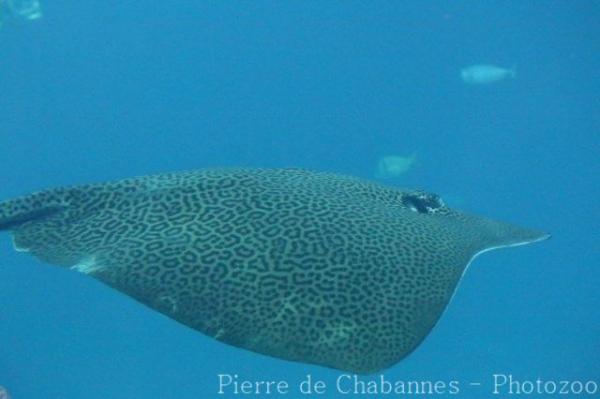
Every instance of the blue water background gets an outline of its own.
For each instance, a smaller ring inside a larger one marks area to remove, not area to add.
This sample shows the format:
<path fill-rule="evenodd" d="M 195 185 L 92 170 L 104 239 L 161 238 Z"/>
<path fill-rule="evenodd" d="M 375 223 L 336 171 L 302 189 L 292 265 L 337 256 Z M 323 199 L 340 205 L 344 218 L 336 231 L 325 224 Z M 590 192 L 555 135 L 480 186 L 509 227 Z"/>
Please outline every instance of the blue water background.
<path fill-rule="evenodd" d="M 388 184 L 421 188 L 440 193 L 462 209 L 552 232 L 551 241 L 484 255 L 472 264 L 447 311 L 428 338 L 412 355 L 384 373 L 388 380 L 460 380 L 462 397 L 487 397 L 492 373 L 511 373 L 518 379 L 559 379 L 600 380 L 600 94 L 600 5 L 592 1 L 435 2 L 283 1 L 142 2 L 109 0 L 104 2 L 43 2 L 45 17 L 37 21 L 7 21 L 0 31 L 0 196 L 3 200 L 40 189 L 168 171 L 220 166 L 300 167 L 372 178 L 380 156 L 418 154 L 413 170 Z M 0 242 L 0 382 L 16 398 L 188 398 L 217 397 L 217 373 L 231 373 L 247 379 L 288 380 L 294 386 L 308 373 L 328 383 L 330 393 L 340 372 L 311 365 L 286 362 L 223 345 L 158 314 L 94 280 L 13 251 L 7 233 Z M 484 87 L 465 85 L 458 76 L 461 68 L 478 62 L 518 68 L 516 78 Z M 469 388 L 469 381 L 481 381 L 483 388 Z"/>

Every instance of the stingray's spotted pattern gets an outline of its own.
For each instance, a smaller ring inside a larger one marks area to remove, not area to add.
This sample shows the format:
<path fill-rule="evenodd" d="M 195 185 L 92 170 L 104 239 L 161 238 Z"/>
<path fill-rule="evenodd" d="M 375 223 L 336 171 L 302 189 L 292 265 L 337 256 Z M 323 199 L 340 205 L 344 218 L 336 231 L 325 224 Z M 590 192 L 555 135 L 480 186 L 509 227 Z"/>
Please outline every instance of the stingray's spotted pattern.
<path fill-rule="evenodd" d="M 226 343 L 278 357 L 324 365 L 360 373 L 373 372 L 394 364 L 417 346 L 435 324 L 449 300 L 465 268 L 474 255 L 491 247 L 515 245 L 545 238 L 543 234 L 459 213 L 444 206 L 436 195 L 410 190 L 397 190 L 349 177 L 298 170 L 231 169 L 194 171 L 128 179 L 119 182 L 50 190 L 0 204 L 0 229 L 12 230 L 16 249 L 28 251 L 49 262 L 70 267 L 93 276 L 174 319 Z"/>

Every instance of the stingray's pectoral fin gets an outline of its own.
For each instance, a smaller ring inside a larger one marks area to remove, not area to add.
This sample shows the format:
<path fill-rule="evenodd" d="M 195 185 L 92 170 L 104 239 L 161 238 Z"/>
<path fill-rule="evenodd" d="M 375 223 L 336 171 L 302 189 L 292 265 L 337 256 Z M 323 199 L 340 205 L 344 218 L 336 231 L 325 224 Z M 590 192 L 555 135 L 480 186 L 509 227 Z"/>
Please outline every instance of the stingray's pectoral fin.
<path fill-rule="evenodd" d="M 477 218 L 476 222 L 479 228 L 475 230 L 477 236 L 474 241 L 478 243 L 478 253 L 480 253 L 495 249 L 508 247 L 519 246 L 545 240 L 551 237 L 549 233 L 537 230 L 525 228 L 515 225 L 484 218 Z"/>

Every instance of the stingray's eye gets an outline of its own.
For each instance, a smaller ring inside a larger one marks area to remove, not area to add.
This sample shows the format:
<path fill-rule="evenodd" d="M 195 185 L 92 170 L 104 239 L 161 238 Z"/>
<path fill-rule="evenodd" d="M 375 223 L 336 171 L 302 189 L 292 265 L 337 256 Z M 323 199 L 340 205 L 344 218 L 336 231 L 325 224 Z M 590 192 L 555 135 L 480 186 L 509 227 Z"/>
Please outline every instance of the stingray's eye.
<path fill-rule="evenodd" d="M 445 206 L 443 202 L 439 196 L 435 194 L 420 192 L 409 194 L 403 196 L 402 201 L 403 205 L 415 212 L 426 214 L 430 214 L 434 213 Z"/>

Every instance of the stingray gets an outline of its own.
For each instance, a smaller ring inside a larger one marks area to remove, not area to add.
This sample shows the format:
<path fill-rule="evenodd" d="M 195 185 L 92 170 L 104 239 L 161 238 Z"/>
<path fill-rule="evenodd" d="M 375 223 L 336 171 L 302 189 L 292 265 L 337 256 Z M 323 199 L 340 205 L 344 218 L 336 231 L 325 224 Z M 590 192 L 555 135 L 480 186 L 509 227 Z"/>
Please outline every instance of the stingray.
<path fill-rule="evenodd" d="M 208 169 L 133 178 L 115 182 L 51 189 L 0 203 L 0 230 L 11 230 L 15 250 L 29 252 L 44 261 L 71 269 L 93 277 L 174 320 L 225 343 L 270 356 L 364 374 L 376 372 L 392 366 L 413 351 L 430 332 L 448 304 L 466 268 L 477 255 L 493 249 L 521 245 L 549 238 L 546 233 L 459 212 L 446 206 L 439 196 L 424 191 L 392 188 L 351 177 L 293 169 Z"/>

